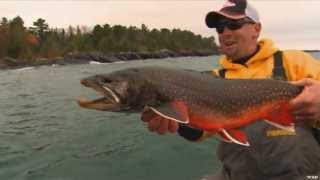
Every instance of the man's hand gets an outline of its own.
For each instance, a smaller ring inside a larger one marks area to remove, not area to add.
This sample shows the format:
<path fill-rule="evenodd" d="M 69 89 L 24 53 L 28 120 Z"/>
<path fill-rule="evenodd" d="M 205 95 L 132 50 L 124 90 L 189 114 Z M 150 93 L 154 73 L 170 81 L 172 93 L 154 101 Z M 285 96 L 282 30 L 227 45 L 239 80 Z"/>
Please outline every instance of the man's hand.
<path fill-rule="evenodd" d="M 161 135 L 165 134 L 168 132 L 172 133 L 176 133 L 178 129 L 178 123 L 174 121 L 170 120 L 169 120 L 158 115 L 152 111 L 148 109 L 146 109 L 142 112 L 141 116 L 141 120 L 147 123 L 148 128 L 150 132 L 156 132 Z"/>
<path fill-rule="evenodd" d="M 292 109 L 292 113 L 295 117 L 296 122 L 297 121 L 302 121 L 300 120 L 313 122 L 320 121 L 320 81 L 315 80 L 307 78 L 308 79 L 304 79 L 297 81 L 291 83 L 298 86 L 302 86 L 305 88 L 304 89 L 301 94 L 300 93 L 297 97 L 290 101 L 290 105 Z"/>

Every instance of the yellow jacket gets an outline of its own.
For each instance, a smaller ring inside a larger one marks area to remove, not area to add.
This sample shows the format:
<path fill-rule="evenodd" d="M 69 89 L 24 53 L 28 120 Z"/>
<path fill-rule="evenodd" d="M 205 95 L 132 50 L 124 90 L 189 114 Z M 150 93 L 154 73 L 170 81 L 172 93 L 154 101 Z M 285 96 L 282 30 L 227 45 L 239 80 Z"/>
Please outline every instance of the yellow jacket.
<path fill-rule="evenodd" d="M 272 76 L 273 65 L 274 61 L 273 59 L 273 55 L 278 49 L 274 47 L 272 41 L 267 39 L 262 39 L 259 43 L 260 48 L 258 52 L 246 62 L 245 66 L 243 65 L 234 63 L 230 60 L 225 57 L 227 56 L 222 56 L 219 61 L 222 68 L 226 69 L 225 78 L 230 79 L 241 78 L 246 79 L 269 78 Z M 289 81 L 299 80 L 303 78 L 311 78 L 315 79 L 320 80 L 320 62 L 315 59 L 310 55 L 302 51 L 294 50 L 284 50 L 282 58 L 285 71 Z M 218 72 L 215 69 L 214 72 Z"/>

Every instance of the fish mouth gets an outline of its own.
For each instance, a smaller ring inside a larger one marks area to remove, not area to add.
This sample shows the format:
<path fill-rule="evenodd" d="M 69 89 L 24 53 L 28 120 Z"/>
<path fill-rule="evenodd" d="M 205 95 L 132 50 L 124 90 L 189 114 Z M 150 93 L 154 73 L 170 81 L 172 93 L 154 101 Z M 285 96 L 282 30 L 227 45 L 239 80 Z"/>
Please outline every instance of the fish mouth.
<path fill-rule="evenodd" d="M 93 89 L 101 95 L 102 95 L 102 97 L 91 100 L 88 100 L 84 98 L 78 98 L 77 101 L 78 105 L 81 107 L 89 109 L 93 109 L 103 111 L 120 111 L 121 102 L 120 98 L 114 90 L 106 85 L 102 86 L 97 84 L 92 84 L 88 83 L 85 81 L 81 81 L 81 85 L 82 84 L 85 86 Z"/>

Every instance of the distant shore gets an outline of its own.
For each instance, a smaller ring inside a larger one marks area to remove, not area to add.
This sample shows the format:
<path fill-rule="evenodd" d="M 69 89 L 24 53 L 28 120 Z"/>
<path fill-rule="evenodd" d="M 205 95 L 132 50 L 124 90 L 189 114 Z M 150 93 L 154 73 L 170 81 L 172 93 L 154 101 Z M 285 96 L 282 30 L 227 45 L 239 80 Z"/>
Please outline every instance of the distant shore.
<path fill-rule="evenodd" d="M 217 55 L 218 53 L 214 51 L 210 50 L 192 50 L 178 51 L 178 52 L 165 49 L 155 52 L 125 52 L 105 54 L 100 52 L 89 52 L 69 53 L 63 57 L 49 58 L 39 58 L 32 60 L 16 59 L 9 57 L 0 58 L 0 69 L 4 70 L 9 69 L 14 69 L 27 67 L 34 66 L 41 66 L 57 64 L 58 65 L 83 64 L 88 64 L 93 61 L 101 63 L 111 63 L 115 62 L 124 61 L 151 59 L 161 59 L 171 57 L 176 57 L 199 56 L 206 56 Z"/>
<path fill-rule="evenodd" d="M 165 49 L 155 52 L 125 52 L 105 54 L 100 52 L 89 52 L 69 53 L 63 57 L 49 58 L 39 58 L 32 60 L 28 60 L 16 59 L 9 57 L 0 58 L 0 70 L 15 69 L 33 66 L 33 67 L 51 65 L 62 65 L 83 64 L 88 64 L 93 61 L 100 63 L 112 63 L 122 61 L 141 60 L 148 59 L 152 59 L 156 60 L 160 59 L 169 58 L 193 56 L 204 56 L 219 55 L 218 52 L 210 50 L 204 50 L 182 51 L 177 52 Z M 320 52 L 320 50 L 303 50 L 306 52 L 311 53 L 315 53 Z"/>
<path fill-rule="evenodd" d="M 320 50 L 304 50 L 305 52 L 312 53 L 320 52 Z"/>

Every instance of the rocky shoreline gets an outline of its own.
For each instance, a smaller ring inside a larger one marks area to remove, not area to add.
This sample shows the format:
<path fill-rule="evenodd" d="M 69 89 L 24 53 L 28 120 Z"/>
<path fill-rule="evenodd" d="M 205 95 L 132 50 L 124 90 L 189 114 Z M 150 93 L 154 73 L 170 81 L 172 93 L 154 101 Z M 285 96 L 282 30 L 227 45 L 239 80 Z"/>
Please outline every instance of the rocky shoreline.
<path fill-rule="evenodd" d="M 101 63 L 112 63 L 122 61 L 140 60 L 149 59 L 157 59 L 181 57 L 194 56 L 204 56 L 219 55 L 218 51 L 210 50 L 204 50 L 184 51 L 180 51 L 176 52 L 165 49 L 159 51 L 153 52 L 124 52 L 108 54 L 105 54 L 101 52 L 89 52 L 69 53 L 63 57 L 49 58 L 39 58 L 32 60 L 16 59 L 9 57 L 0 58 L 0 70 L 13 69 L 28 67 L 32 66 L 33 67 L 49 65 L 60 65 L 83 64 L 88 64 L 93 61 Z M 305 52 L 312 53 L 316 53 L 320 52 L 320 50 L 304 50 Z"/>
<path fill-rule="evenodd" d="M 183 51 L 176 52 L 164 49 L 156 52 L 124 52 L 108 54 L 100 53 L 102 52 L 70 53 L 63 57 L 59 57 L 50 59 L 46 58 L 40 58 L 32 60 L 28 60 L 16 59 L 9 57 L 5 57 L 0 59 L 0 69 L 4 70 L 7 69 L 14 69 L 32 66 L 36 66 L 51 65 L 55 64 L 59 65 L 80 64 L 87 64 L 93 61 L 101 63 L 111 63 L 121 61 L 126 61 L 135 60 L 142 59 L 140 60 L 149 59 L 161 59 L 171 57 L 199 56 L 204 56 L 217 55 L 218 53 L 212 50 L 205 50 Z"/>

